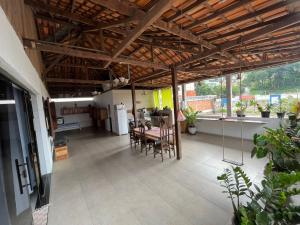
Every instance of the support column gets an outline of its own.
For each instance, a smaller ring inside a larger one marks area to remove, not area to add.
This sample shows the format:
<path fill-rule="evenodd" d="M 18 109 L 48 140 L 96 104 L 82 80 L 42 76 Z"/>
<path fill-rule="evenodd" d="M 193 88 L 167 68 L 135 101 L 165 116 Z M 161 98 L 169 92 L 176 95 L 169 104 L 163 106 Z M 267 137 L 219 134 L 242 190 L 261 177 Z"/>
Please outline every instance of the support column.
<path fill-rule="evenodd" d="M 230 74 L 228 75 L 226 75 L 226 90 L 227 106 L 227 116 L 230 117 L 232 116 L 232 79 Z"/>
<path fill-rule="evenodd" d="M 175 131 L 175 135 L 176 149 L 177 160 L 180 160 L 182 157 L 181 138 L 180 123 L 177 121 L 179 108 L 178 94 L 178 90 L 177 73 L 176 68 L 172 67 L 171 69 L 172 81 L 173 99 L 174 111 Z"/>
<path fill-rule="evenodd" d="M 185 108 L 186 104 L 186 88 L 185 84 L 182 84 L 182 103 L 181 108 Z"/>
<path fill-rule="evenodd" d="M 132 113 L 134 118 L 135 128 L 137 125 L 136 110 L 136 98 L 135 89 L 135 85 L 133 82 L 131 85 L 132 101 Z"/>

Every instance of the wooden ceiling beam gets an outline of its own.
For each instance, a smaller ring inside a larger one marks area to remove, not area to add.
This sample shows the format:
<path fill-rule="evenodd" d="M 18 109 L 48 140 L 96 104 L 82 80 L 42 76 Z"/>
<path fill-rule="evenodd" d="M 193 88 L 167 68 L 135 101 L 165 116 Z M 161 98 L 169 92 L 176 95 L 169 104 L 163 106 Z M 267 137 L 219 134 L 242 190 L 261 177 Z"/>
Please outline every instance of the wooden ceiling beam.
<path fill-rule="evenodd" d="M 225 39 L 231 36 L 237 36 L 235 35 L 246 33 L 251 31 L 257 29 L 264 27 L 271 24 L 276 24 L 276 23 L 281 21 L 285 19 L 286 18 L 290 17 L 290 15 L 285 15 L 287 16 L 282 17 L 272 20 L 255 24 L 251 25 L 241 29 L 237 29 L 233 31 L 229 32 L 226 32 L 226 33 L 215 37 L 210 39 L 209 40 L 213 42 L 219 40 Z"/>
<path fill-rule="evenodd" d="M 289 59 L 288 61 L 284 61 L 280 60 L 278 62 L 272 63 L 268 63 L 268 62 L 260 64 L 255 67 L 247 67 L 243 68 L 243 72 L 247 72 L 255 70 L 262 69 L 284 65 L 288 63 L 292 63 L 300 61 L 300 56 L 293 59 Z M 236 69 L 225 71 L 219 72 L 221 71 L 216 71 L 215 73 L 207 74 L 205 77 L 204 75 L 200 77 L 187 80 L 182 81 L 184 82 L 179 82 L 179 84 L 189 83 L 194 82 L 200 81 L 206 79 L 207 79 L 218 76 L 223 76 L 231 74 L 235 74 L 239 72 L 240 71 L 239 67 L 238 69 Z"/>
<path fill-rule="evenodd" d="M 220 29 L 224 29 L 226 27 L 231 26 L 242 21 L 246 21 L 253 18 L 260 16 L 261 16 L 266 13 L 268 13 L 272 11 L 277 10 L 283 7 L 286 7 L 299 2 L 298 0 L 287 0 L 289 1 L 279 2 L 273 5 L 266 7 L 255 12 L 252 12 L 236 18 L 228 21 L 229 22 L 222 23 L 208 28 L 210 29 L 199 32 L 195 33 L 202 36 L 203 35 L 208 35 L 215 32 Z"/>
<path fill-rule="evenodd" d="M 195 27 L 203 24 L 217 17 L 219 17 L 240 7 L 246 4 L 252 3 L 251 2 L 251 0 L 241 0 L 236 2 L 226 7 L 215 12 L 208 16 L 205 16 L 204 18 L 197 20 L 194 22 L 184 27 L 184 29 L 191 29 Z"/>
<path fill-rule="evenodd" d="M 183 66 L 208 57 L 218 53 L 224 51 L 228 50 L 241 44 L 242 43 L 246 43 L 253 40 L 257 38 L 273 32 L 283 28 L 291 26 L 295 24 L 300 23 L 300 13 L 295 13 L 278 22 L 275 24 L 271 24 L 265 27 L 245 35 L 240 38 L 230 41 L 227 42 L 219 46 L 215 49 L 211 50 L 207 50 L 202 53 L 191 57 L 191 58 L 184 61 L 176 65 L 178 67 Z"/>
<path fill-rule="evenodd" d="M 115 22 L 110 24 L 106 23 L 100 23 L 92 19 L 87 18 L 79 16 L 76 14 L 66 10 L 63 10 L 57 7 L 53 7 L 49 5 L 42 2 L 39 2 L 31 0 L 24 0 L 24 3 L 29 6 L 35 9 L 37 9 L 41 11 L 48 12 L 54 14 L 59 15 L 67 19 L 81 23 L 86 25 L 95 27 L 98 29 L 106 29 L 111 28 L 115 26 L 119 26 L 120 25 L 128 22 L 128 20 L 123 20 Z"/>
<path fill-rule="evenodd" d="M 154 26 L 162 30 L 163 30 L 187 40 L 191 41 L 195 43 L 200 44 L 208 48 L 214 48 L 209 43 L 202 39 L 194 35 L 189 31 L 180 29 L 180 27 L 174 23 L 169 23 L 162 20 L 159 20 L 152 24 Z M 95 3 L 103 6 L 111 10 L 113 10 L 125 15 L 129 16 L 138 15 L 138 17 L 143 18 L 146 14 L 144 11 L 139 9 L 135 6 L 123 0 L 91 0 Z"/>
<path fill-rule="evenodd" d="M 285 59 L 279 58 L 269 59 L 268 61 L 250 62 L 244 63 L 243 67 L 239 64 L 233 64 L 226 66 L 212 66 L 208 67 L 200 68 L 199 69 L 195 68 L 191 70 L 186 70 L 186 72 L 191 72 L 196 73 L 200 72 L 219 71 L 223 71 L 235 69 L 240 69 L 238 68 L 242 67 L 242 69 L 250 67 L 255 67 L 267 64 L 274 63 L 279 63 L 294 60 L 300 59 L 300 54 L 297 54 L 290 57 L 284 58 Z"/>
<path fill-rule="evenodd" d="M 154 22 L 167 10 L 168 10 L 171 5 L 171 1 L 169 0 L 160 0 L 156 5 L 149 10 L 144 17 L 140 18 L 141 20 L 138 24 L 134 29 L 134 30 L 130 32 L 117 48 L 113 51 L 112 55 L 112 59 L 116 58 L 117 57 L 135 40 Z M 104 69 L 108 67 L 112 61 L 108 61 L 104 66 Z"/>
<path fill-rule="evenodd" d="M 51 43 L 35 40 L 23 38 L 23 42 L 25 46 L 26 47 L 33 48 L 42 51 L 46 52 L 50 52 L 58 54 L 67 55 L 81 58 L 85 58 L 103 61 L 112 61 L 112 62 L 128 64 L 143 67 L 153 68 L 158 69 L 169 70 L 168 66 L 163 64 L 146 61 L 143 61 L 125 57 L 121 57 L 113 58 L 110 55 L 106 54 L 99 50 L 80 47 L 67 45 L 63 45 L 55 43 Z"/>
<path fill-rule="evenodd" d="M 76 79 L 72 79 L 56 78 L 48 78 L 50 77 L 46 78 L 46 82 L 51 83 L 60 83 L 77 84 L 88 84 L 97 85 L 101 84 L 106 83 L 106 81 L 94 80 L 90 80 Z"/>
<path fill-rule="evenodd" d="M 185 14 L 187 14 L 195 8 L 200 6 L 204 3 L 208 1 L 209 0 L 196 0 L 195 2 L 184 8 L 180 10 L 180 9 L 172 16 L 167 19 L 167 23 L 168 22 L 179 19 L 185 16 Z"/>
<path fill-rule="evenodd" d="M 187 30 L 182 30 L 179 26 L 174 23 L 168 23 L 162 20 L 157 20 L 159 21 L 154 22 L 153 26 L 166 31 L 172 34 L 197 44 L 202 45 L 210 49 L 216 48 L 216 46 L 211 44 L 200 37 L 195 36 L 194 34 Z M 72 13 L 44 4 L 41 2 L 37 3 L 32 0 L 24 0 L 26 4 L 37 9 L 55 14 L 59 14 L 59 15 L 72 20 L 101 29 L 101 28 L 107 24 L 100 24 L 95 21 L 89 19 L 83 18 Z M 133 6 L 129 3 L 127 3 L 123 0 L 109 0 L 111 1 L 103 0 L 93 0 L 93 2 L 101 5 L 112 10 L 114 10 L 129 16 L 133 17 L 133 20 L 146 17 L 146 13 L 143 11 Z M 115 32 L 120 33 L 123 35 L 128 35 L 124 31 L 114 28 L 106 28 Z M 229 57 L 235 61 L 238 61 L 234 56 L 227 53 L 226 56 Z M 125 38 L 129 39 L 128 36 Z"/>

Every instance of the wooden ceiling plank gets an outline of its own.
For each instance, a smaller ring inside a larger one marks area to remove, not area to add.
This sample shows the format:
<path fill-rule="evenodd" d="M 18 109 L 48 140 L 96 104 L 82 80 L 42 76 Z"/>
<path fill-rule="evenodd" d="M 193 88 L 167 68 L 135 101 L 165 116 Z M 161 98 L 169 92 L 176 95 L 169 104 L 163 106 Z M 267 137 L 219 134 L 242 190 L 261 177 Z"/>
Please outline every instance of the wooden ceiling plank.
<path fill-rule="evenodd" d="M 189 59 L 177 64 L 177 66 L 183 66 L 194 62 L 201 59 L 206 58 L 217 53 L 228 50 L 242 43 L 246 43 L 247 42 L 255 39 L 278 30 L 295 24 L 300 22 L 300 13 L 296 13 L 294 14 L 289 16 L 275 24 L 271 24 L 265 27 L 248 34 L 241 37 L 241 39 L 237 39 L 230 41 L 227 42 L 221 45 L 216 49 L 204 51 L 202 54 L 199 54 L 194 56 Z"/>
<path fill-rule="evenodd" d="M 206 0 L 198 0 L 188 6 L 181 10 L 180 9 L 172 16 L 167 19 L 167 22 L 173 21 L 183 17 L 191 11 L 195 9 L 194 8 L 198 7 L 204 3 L 208 1 Z"/>
<path fill-rule="evenodd" d="M 169 9 L 171 5 L 171 1 L 169 0 L 160 0 L 156 5 L 149 10 L 144 17 L 140 18 L 141 20 L 131 33 L 130 32 L 117 48 L 113 51 L 112 56 L 113 59 L 117 57 L 135 40 L 151 25 L 167 10 Z M 108 61 L 104 66 L 104 69 L 108 67 L 112 61 Z"/>
<path fill-rule="evenodd" d="M 214 18 L 219 17 L 242 6 L 246 4 L 252 3 L 251 2 L 251 0 L 242 0 L 238 1 L 233 3 L 233 4 L 226 7 L 215 12 L 208 16 L 206 16 L 202 19 L 200 19 L 194 22 L 189 25 L 185 26 L 184 30 L 185 29 L 191 29 L 195 27 L 205 23 Z"/>

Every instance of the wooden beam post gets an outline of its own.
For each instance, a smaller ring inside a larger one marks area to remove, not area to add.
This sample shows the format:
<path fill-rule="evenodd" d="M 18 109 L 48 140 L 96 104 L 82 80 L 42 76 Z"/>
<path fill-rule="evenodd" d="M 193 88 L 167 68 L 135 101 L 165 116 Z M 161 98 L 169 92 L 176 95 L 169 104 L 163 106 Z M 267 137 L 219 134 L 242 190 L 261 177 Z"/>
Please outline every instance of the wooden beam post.
<path fill-rule="evenodd" d="M 173 98 L 174 112 L 175 130 L 175 134 L 176 150 L 177 160 L 180 160 L 182 157 L 181 138 L 180 123 L 181 122 L 177 121 L 179 108 L 178 95 L 178 85 L 177 76 L 177 72 L 175 67 L 171 67 L 172 82 Z"/>
<path fill-rule="evenodd" d="M 135 127 L 137 127 L 137 123 L 136 110 L 136 100 L 135 87 L 135 83 L 132 83 L 131 85 L 132 101 L 132 112 L 134 119 Z"/>

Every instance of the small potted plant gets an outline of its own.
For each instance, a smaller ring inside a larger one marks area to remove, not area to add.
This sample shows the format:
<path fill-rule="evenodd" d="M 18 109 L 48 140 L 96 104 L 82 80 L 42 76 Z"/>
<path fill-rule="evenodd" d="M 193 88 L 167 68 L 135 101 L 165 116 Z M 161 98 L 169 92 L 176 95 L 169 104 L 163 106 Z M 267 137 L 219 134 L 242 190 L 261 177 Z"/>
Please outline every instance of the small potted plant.
<path fill-rule="evenodd" d="M 261 114 L 261 117 L 264 118 L 268 118 L 270 117 L 271 107 L 272 109 L 272 104 L 267 103 L 265 106 L 263 106 L 259 104 L 257 104 L 257 107 Z"/>
<path fill-rule="evenodd" d="M 300 102 L 296 101 L 298 100 L 293 100 L 290 104 L 289 109 L 290 107 L 288 115 L 291 127 L 295 127 L 297 126 L 297 122 L 298 116 L 300 112 Z"/>
<path fill-rule="evenodd" d="M 242 101 L 238 101 L 235 106 L 237 107 L 236 113 L 237 115 L 237 117 L 245 117 L 245 112 L 247 108 L 247 106 L 246 102 Z"/>
<path fill-rule="evenodd" d="M 199 112 L 194 110 L 193 108 L 189 107 L 183 111 L 184 116 L 186 117 L 186 121 L 188 128 L 188 132 L 193 135 L 196 134 L 196 128 L 195 124 L 196 122 L 197 116 Z"/>
<path fill-rule="evenodd" d="M 281 119 L 284 118 L 286 111 L 287 106 L 286 103 L 287 103 L 285 99 L 281 99 L 280 98 L 279 103 L 277 107 L 277 117 Z"/>

